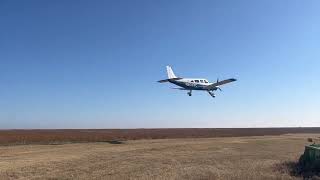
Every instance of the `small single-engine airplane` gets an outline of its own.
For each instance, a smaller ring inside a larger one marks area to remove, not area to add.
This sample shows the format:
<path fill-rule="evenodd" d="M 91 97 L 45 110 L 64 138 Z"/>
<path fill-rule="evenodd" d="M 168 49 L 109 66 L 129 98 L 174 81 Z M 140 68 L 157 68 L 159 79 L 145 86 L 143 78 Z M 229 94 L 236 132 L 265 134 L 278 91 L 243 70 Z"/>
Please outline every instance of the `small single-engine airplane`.
<path fill-rule="evenodd" d="M 181 87 L 182 88 L 175 88 L 173 89 L 186 90 L 190 92 L 186 93 L 190 96 L 192 96 L 192 90 L 199 90 L 206 91 L 213 97 L 215 97 L 215 94 L 212 92 L 218 90 L 222 91 L 220 87 L 222 85 L 236 81 L 237 80 L 233 78 L 224 80 L 223 81 L 219 81 L 219 79 L 217 79 L 216 83 L 210 83 L 207 79 L 197 78 L 182 78 L 176 77 L 171 67 L 170 66 L 166 66 L 167 70 L 168 79 L 166 79 L 158 81 L 160 83 L 162 83 L 169 82 Z"/>

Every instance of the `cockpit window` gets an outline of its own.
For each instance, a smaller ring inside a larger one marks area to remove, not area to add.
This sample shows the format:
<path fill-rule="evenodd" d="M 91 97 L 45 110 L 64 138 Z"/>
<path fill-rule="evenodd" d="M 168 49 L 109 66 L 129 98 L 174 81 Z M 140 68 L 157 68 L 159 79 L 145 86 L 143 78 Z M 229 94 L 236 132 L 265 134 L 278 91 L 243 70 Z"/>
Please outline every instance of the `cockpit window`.
<path fill-rule="evenodd" d="M 203 80 L 200 80 L 201 83 L 203 83 Z"/>
<path fill-rule="evenodd" d="M 203 81 L 206 83 L 208 83 L 208 81 L 206 80 Z"/>
<path fill-rule="evenodd" d="M 196 83 L 199 83 L 199 80 L 195 80 Z"/>
<path fill-rule="evenodd" d="M 194 82 L 192 79 L 191 82 Z"/>

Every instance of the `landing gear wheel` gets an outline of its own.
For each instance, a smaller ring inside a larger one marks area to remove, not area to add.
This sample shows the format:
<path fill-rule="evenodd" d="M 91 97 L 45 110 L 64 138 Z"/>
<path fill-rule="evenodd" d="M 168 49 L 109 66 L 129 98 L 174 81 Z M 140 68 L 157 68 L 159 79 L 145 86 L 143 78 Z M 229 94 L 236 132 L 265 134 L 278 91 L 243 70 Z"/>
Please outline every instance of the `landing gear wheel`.
<path fill-rule="evenodd" d="M 192 96 L 192 91 L 191 91 L 187 93 L 189 96 Z"/>

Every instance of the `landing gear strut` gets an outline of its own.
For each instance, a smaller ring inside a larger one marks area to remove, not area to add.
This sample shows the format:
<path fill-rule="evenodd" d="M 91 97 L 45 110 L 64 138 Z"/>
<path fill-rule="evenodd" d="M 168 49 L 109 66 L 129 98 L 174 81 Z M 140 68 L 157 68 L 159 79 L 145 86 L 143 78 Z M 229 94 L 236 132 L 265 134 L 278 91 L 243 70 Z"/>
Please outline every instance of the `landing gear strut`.
<path fill-rule="evenodd" d="M 215 94 L 213 92 L 209 91 L 206 91 L 214 98 L 215 98 Z"/>
<path fill-rule="evenodd" d="M 190 90 L 187 94 L 190 96 L 192 96 L 192 90 Z"/>

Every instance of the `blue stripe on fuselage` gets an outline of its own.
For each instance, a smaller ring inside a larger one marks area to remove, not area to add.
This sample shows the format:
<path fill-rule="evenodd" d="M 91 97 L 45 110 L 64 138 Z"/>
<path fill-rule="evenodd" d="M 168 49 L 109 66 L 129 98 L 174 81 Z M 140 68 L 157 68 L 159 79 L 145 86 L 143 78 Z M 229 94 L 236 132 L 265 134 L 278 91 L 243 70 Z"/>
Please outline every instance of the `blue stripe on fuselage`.
<path fill-rule="evenodd" d="M 189 90 L 208 90 L 204 88 L 206 87 L 206 85 L 196 84 L 188 85 L 186 84 L 190 84 L 192 83 L 178 81 L 172 80 L 167 80 L 170 82 L 176 85 Z"/>

